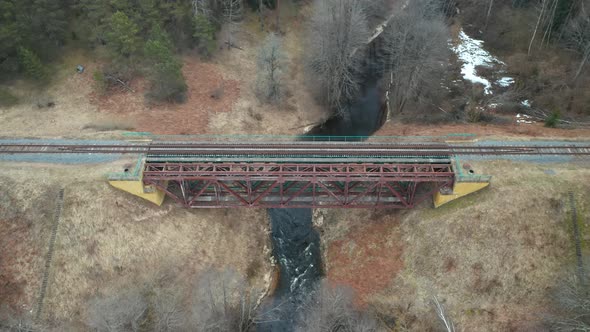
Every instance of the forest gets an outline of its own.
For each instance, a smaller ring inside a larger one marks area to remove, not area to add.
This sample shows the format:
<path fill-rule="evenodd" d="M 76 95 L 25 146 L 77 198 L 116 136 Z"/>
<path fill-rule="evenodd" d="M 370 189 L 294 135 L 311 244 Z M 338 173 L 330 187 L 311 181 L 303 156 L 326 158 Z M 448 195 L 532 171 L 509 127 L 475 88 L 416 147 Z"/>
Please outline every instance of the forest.
<path fill-rule="evenodd" d="M 378 56 L 370 60 L 380 64 L 384 87 L 390 96 L 389 113 L 401 114 L 408 108 L 426 115 L 419 119 L 438 118 L 425 110 L 437 106 L 455 115 L 452 119 L 470 120 L 483 118 L 477 109 L 500 99 L 503 111 L 514 111 L 520 99 L 533 99 L 544 114 L 588 115 L 590 96 L 587 74 L 590 51 L 590 18 L 587 0 L 480 0 L 476 1 L 440 0 L 395 2 L 381 0 L 319 1 L 308 25 L 305 59 L 310 85 L 321 102 L 337 112 L 356 97 L 366 61 L 363 49 L 378 22 L 387 22 Z M 232 27 L 246 15 L 258 15 L 261 29 L 271 32 L 259 52 L 259 75 L 256 88 L 261 99 L 277 103 L 281 94 L 280 87 L 281 63 L 286 54 L 281 48 L 281 24 L 278 19 L 269 19 L 265 13 L 280 10 L 280 2 L 256 0 L 179 0 L 175 1 L 133 0 L 92 1 L 88 0 L 1 0 L 0 5 L 0 73 L 3 83 L 20 76 L 46 83 L 52 76 L 49 64 L 59 58 L 67 47 L 102 50 L 96 54 L 105 60 L 105 65 L 93 74 L 98 86 L 104 89 L 127 82 L 136 75 L 148 78 L 151 85 L 145 97 L 154 102 L 184 102 L 187 88 L 179 55 L 195 49 L 203 59 L 214 57 L 219 47 L 240 47 L 232 38 Z M 471 88 L 450 83 L 456 76 L 456 63 L 446 43 L 458 29 L 463 29 L 471 35 L 485 40 L 487 47 L 504 59 L 508 73 L 514 77 L 514 86 L 491 99 L 477 87 Z M 10 103 L 9 91 L 2 89 L 3 104 Z M 387 16 L 388 11 L 401 11 L 399 15 Z M 344 15 L 331 15 L 336 9 Z M 229 31 L 220 33 L 225 25 Z M 301 6 L 306 2 L 292 1 Z"/>

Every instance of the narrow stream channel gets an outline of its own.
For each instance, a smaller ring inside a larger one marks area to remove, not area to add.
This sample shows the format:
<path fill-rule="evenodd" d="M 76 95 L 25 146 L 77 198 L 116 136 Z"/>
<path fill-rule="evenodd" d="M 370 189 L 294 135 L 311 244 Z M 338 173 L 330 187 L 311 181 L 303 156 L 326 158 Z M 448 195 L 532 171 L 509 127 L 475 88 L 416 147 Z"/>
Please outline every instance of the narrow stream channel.
<path fill-rule="evenodd" d="M 280 331 L 292 331 L 302 302 L 322 276 L 322 270 L 319 233 L 313 228 L 312 217 L 312 209 L 269 209 L 272 233 L 273 254 L 280 267 L 280 279 L 272 301 L 274 306 L 280 306 L 281 317 L 276 321 L 263 324 L 259 326 L 258 330 L 271 332 Z M 310 131 L 307 136 L 331 136 L 331 140 L 336 136 L 368 136 L 374 133 L 381 125 L 381 94 L 378 87 L 378 75 L 371 75 L 365 80 L 360 96 L 356 102 L 349 106 L 348 117 L 335 116 Z M 302 140 L 307 138 L 303 135 Z"/>
<path fill-rule="evenodd" d="M 274 322 L 260 325 L 258 330 L 271 332 L 280 331 L 293 331 L 298 317 L 300 305 L 323 275 L 319 233 L 314 229 L 312 219 L 312 209 L 269 209 L 272 231 L 273 253 L 280 267 L 280 279 L 272 301 L 272 306 L 279 306 L 281 314 Z M 378 60 L 367 59 L 365 74 L 360 95 L 356 101 L 349 106 L 345 117 L 333 116 L 322 124 L 313 128 L 299 139 L 306 140 L 312 136 L 316 142 L 321 135 L 334 141 L 338 135 L 343 140 L 361 140 L 377 131 L 383 123 L 385 109 L 383 102 L 384 91 L 379 88 Z M 483 42 L 472 39 L 461 31 L 461 44 L 453 49 L 464 63 L 462 73 L 466 80 L 482 82 L 491 93 L 492 83 L 476 76 L 475 69 L 468 69 L 477 65 L 491 66 L 494 64 L 505 65 L 481 48 Z M 493 86 L 506 87 L 513 83 L 513 78 L 503 76 L 500 80 L 494 81 Z"/>

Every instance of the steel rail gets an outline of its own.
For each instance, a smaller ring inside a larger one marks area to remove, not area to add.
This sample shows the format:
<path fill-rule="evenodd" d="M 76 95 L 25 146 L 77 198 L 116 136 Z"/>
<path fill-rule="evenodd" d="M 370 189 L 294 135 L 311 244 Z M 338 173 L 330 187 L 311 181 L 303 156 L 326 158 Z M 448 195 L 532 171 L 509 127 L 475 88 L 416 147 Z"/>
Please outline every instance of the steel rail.
<path fill-rule="evenodd" d="M 590 145 L 575 145 L 553 146 L 541 145 L 535 146 L 527 145 L 477 146 L 433 144 L 370 144 L 348 143 L 323 143 L 285 144 L 281 143 L 255 144 L 244 143 L 232 144 L 193 143 L 177 144 L 159 143 L 143 144 L 102 144 L 94 145 L 72 144 L 0 144 L 0 154 L 92 154 L 137 154 L 141 153 L 153 156 L 269 156 L 307 156 L 330 157 L 365 156 L 377 157 L 394 156 L 435 156 L 458 155 L 590 155 Z"/>
<path fill-rule="evenodd" d="M 426 156 L 473 155 L 590 155 L 590 151 L 585 151 L 581 149 L 576 149 L 573 151 L 564 151 L 563 149 L 546 151 L 534 151 L 538 149 L 508 149 L 494 148 L 492 149 L 470 149 L 462 150 L 458 149 L 436 150 L 423 150 L 363 151 L 353 150 L 341 151 L 341 153 L 335 153 L 329 150 L 318 151 L 314 153 L 313 151 L 265 151 L 255 150 L 221 151 L 217 150 L 203 151 L 179 150 L 161 150 L 157 151 L 149 150 L 101 150 L 87 149 L 51 151 L 41 151 L 1 150 L 0 154 L 142 154 L 146 153 L 150 156 L 167 156 L 171 157 L 196 156 L 217 156 L 221 157 L 228 156 L 296 156 L 319 157 L 341 157 L 356 156 L 379 157 L 402 156 Z"/>
<path fill-rule="evenodd" d="M 527 148 L 531 149 L 542 148 L 556 148 L 560 149 L 569 148 L 576 148 L 589 149 L 590 145 L 509 145 L 487 146 L 462 145 L 444 144 L 407 144 L 391 143 L 387 144 L 381 143 L 337 142 L 317 142 L 313 143 L 303 142 L 295 142 L 287 144 L 283 143 L 275 143 L 271 142 L 262 144 L 257 144 L 238 142 L 230 144 L 226 143 L 195 143 L 189 142 L 181 144 L 174 144 L 153 142 L 148 144 L 33 144 L 11 143 L 0 143 L 0 148 L 5 147 L 28 148 L 51 148 L 63 150 L 68 150 L 91 147 L 96 148 L 127 149 L 172 149 L 176 148 L 183 149 L 208 149 L 219 148 L 240 149 L 244 148 L 255 149 L 266 149 L 270 148 L 281 149 L 291 149 L 328 148 L 332 149 L 336 148 L 359 149 L 445 149 L 452 148 L 456 149 L 491 148 Z"/>

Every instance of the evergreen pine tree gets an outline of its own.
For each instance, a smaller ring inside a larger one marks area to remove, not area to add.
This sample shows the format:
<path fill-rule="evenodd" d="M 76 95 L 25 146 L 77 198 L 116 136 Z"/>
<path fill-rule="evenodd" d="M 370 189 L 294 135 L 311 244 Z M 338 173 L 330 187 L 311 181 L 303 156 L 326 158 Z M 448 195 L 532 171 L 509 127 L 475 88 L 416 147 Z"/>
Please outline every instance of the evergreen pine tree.
<path fill-rule="evenodd" d="M 16 16 L 16 7 L 14 1 L 8 0 L 0 0 L 0 74 L 5 73 L 15 73 L 18 69 L 18 64 L 16 60 L 16 53 L 18 45 L 21 43 L 22 38 Z"/>
<path fill-rule="evenodd" d="M 182 71 L 182 63 L 174 56 L 172 43 L 166 32 L 157 26 L 152 32 L 151 37 L 147 42 L 145 46 L 145 53 L 148 63 L 148 75 L 150 82 L 150 89 L 146 95 L 150 99 L 157 101 L 161 101 L 180 102 L 184 101 L 187 88 Z"/>
<path fill-rule="evenodd" d="M 64 40 L 68 24 L 68 22 L 64 5 L 62 1 L 54 0 L 33 0 L 32 7 L 28 9 L 32 11 L 32 20 L 33 30 L 38 41 L 42 43 L 44 42 L 50 44 L 56 45 Z"/>
<path fill-rule="evenodd" d="M 109 21 L 108 30 L 106 34 L 107 42 L 108 47 L 112 50 L 113 54 L 117 57 L 129 58 L 138 54 L 141 48 L 141 40 L 139 36 L 139 28 L 126 14 L 120 11 L 118 11 L 112 15 Z"/>
<path fill-rule="evenodd" d="M 206 56 L 210 56 L 215 48 L 215 28 L 212 23 L 208 20 L 206 16 L 202 14 L 199 14 L 194 17 L 194 31 L 193 36 L 196 40 L 197 46 L 200 53 Z"/>
<path fill-rule="evenodd" d="M 38 56 L 30 50 L 23 47 L 20 47 L 18 51 L 20 66 L 21 64 L 22 71 L 30 77 L 35 79 L 42 80 L 47 77 L 46 72 Z"/>

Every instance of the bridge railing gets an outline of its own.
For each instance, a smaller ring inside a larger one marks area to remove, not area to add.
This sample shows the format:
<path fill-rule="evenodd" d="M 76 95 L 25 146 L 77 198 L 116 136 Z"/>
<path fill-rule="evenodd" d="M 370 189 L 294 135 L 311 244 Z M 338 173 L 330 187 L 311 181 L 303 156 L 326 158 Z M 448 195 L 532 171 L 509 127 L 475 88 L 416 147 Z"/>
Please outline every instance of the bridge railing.
<path fill-rule="evenodd" d="M 382 142 L 426 142 L 454 140 L 468 140 L 476 138 L 476 134 L 455 133 L 437 136 L 341 136 L 309 135 L 218 135 L 156 135 L 146 132 L 127 132 L 122 135 L 129 138 L 140 138 L 165 141 L 186 140 L 205 142 L 229 142 L 238 141 L 261 142 L 265 141 L 280 142 L 307 141 L 328 142 L 332 141 L 339 142 L 357 142 L 361 141 Z"/>
<path fill-rule="evenodd" d="M 493 176 L 485 175 L 474 175 L 468 174 L 470 175 L 458 175 L 456 178 L 456 182 L 490 182 L 492 177 Z"/>

